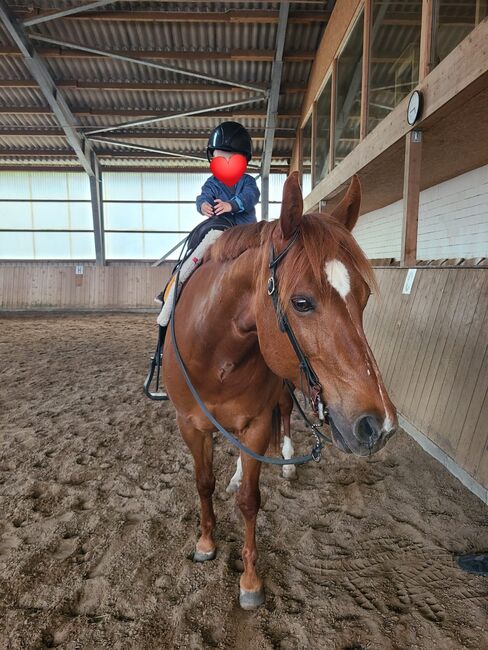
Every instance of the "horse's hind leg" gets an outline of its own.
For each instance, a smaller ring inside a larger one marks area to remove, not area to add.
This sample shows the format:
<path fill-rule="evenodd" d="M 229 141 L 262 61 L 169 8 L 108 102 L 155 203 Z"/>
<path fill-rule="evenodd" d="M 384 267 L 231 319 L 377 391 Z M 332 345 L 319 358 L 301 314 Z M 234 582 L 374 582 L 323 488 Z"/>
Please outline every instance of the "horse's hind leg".
<path fill-rule="evenodd" d="M 292 397 L 287 389 L 283 388 L 279 401 L 281 416 L 281 420 L 283 432 L 283 437 L 282 454 L 284 459 L 292 458 L 294 454 L 294 450 L 291 437 L 291 415 L 293 407 Z M 283 477 L 292 480 L 296 478 L 296 465 L 284 465 L 282 469 Z"/>
<path fill-rule="evenodd" d="M 263 582 L 256 573 L 257 551 L 255 536 L 256 520 L 260 505 L 259 477 L 262 463 L 245 454 L 241 454 L 243 474 L 242 480 L 237 497 L 237 501 L 245 522 L 245 540 L 242 555 L 244 570 L 240 580 L 240 605 L 245 609 L 254 609 L 263 604 L 264 600 Z M 271 416 L 258 424 L 257 420 L 247 431 L 243 441 L 250 449 L 260 454 L 264 454 L 268 446 L 271 435 Z"/>
<path fill-rule="evenodd" d="M 213 535 L 216 521 L 213 506 L 212 497 L 215 487 L 215 478 L 212 465 L 213 457 L 213 441 L 211 433 L 203 433 L 179 416 L 177 420 L 183 438 L 191 451 L 194 461 L 196 483 L 201 505 L 201 535 L 196 545 L 194 556 L 194 561 L 201 562 L 214 559 L 216 554 L 215 542 Z"/>

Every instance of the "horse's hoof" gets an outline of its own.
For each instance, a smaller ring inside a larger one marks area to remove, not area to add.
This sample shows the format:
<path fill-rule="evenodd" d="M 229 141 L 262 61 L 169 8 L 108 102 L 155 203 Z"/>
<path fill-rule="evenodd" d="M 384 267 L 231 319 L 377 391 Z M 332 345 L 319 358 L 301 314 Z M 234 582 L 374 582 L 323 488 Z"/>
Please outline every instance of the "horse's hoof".
<path fill-rule="evenodd" d="M 290 480 L 295 480 L 297 477 L 297 473 L 296 466 L 294 465 L 284 465 L 282 469 L 282 474 L 285 479 Z"/>
<path fill-rule="evenodd" d="M 196 549 L 193 556 L 193 561 L 196 562 L 200 562 L 198 563 L 214 560 L 216 556 L 216 549 L 211 550 L 213 551 L 206 552 L 200 551 Z"/>
<path fill-rule="evenodd" d="M 265 594 L 264 589 L 257 591 L 248 591 L 241 588 L 240 591 L 240 606 L 245 610 L 251 610 L 256 609 L 265 603 Z"/>

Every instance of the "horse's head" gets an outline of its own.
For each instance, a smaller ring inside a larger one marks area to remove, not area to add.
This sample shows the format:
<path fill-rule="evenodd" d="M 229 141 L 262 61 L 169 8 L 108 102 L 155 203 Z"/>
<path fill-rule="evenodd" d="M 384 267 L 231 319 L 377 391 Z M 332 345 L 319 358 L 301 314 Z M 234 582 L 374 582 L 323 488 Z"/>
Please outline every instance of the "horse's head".
<path fill-rule="evenodd" d="M 300 231 L 299 237 L 280 262 L 276 273 L 281 304 L 300 346 L 318 377 L 322 388 L 322 397 L 328 406 L 334 442 L 339 449 L 361 456 L 371 455 L 381 449 L 397 427 L 396 409 L 391 402 L 363 330 L 362 315 L 375 282 L 371 266 L 350 233 L 358 219 L 361 194 L 359 180 L 354 177 L 345 197 L 332 214 L 303 214 L 303 205 L 298 176 L 295 172 L 285 182 L 280 220 L 269 229 L 276 256 L 285 249 L 298 227 Z M 297 357 L 285 334 L 280 332 L 272 303 L 262 284 L 256 314 L 261 351 L 271 369 L 280 376 L 289 379 L 299 386 L 301 379 Z M 269 251 L 265 251 L 261 273 L 262 283 L 268 279 L 267 263 Z"/>

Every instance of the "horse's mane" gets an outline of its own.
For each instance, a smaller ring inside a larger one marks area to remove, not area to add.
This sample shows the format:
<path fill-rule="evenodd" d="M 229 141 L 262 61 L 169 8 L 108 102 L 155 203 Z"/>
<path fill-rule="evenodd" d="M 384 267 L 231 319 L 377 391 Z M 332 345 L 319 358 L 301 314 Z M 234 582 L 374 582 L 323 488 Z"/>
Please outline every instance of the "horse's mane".
<path fill-rule="evenodd" d="M 283 304 L 286 305 L 293 293 L 298 281 L 310 269 L 316 283 L 324 293 L 331 288 L 325 280 L 324 268 L 327 261 L 346 258 L 362 277 L 372 291 L 377 291 L 377 285 L 371 265 L 352 235 L 340 222 L 328 215 L 320 213 L 304 214 L 300 223 L 300 235 L 295 245 L 291 247 L 278 270 L 280 293 Z M 267 282 L 269 273 L 265 270 L 268 266 L 268 250 L 273 234 L 279 225 L 279 221 L 267 222 L 262 221 L 255 224 L 237 226 L 228 230 L 218 239 L 209 252 L 209 258 L 214 261 L 223 262 L 234 260 L 250 249 L 262 249 L 266 252 L 262 257 L 262 265 L 256 264 L 256 272 L 260 273 L 262 282 Z"/>
<path fill-rule="evenodd" d="M 264 221 L 258 223 L 239 225 L 231 228 L 223 233 L 213 245 L 209 252 L 209 258 L 214 261 L 223 262 L 234 260 L 247 250 L 260 247 L 262 244 L 261 232 L 271 223 Z"/>

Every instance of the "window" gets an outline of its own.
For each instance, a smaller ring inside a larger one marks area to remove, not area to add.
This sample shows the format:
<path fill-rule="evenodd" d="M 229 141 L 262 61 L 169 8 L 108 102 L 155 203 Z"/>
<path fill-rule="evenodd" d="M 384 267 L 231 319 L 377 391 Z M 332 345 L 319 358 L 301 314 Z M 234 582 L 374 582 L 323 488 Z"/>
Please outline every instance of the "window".
<path fill-rule="evenodd" d="M 347 41 L 337 60 L 337 92 L 335 130 L 335 165 L 339 164 L 356 146 L 360 139 L 361 88 L 362 78 L 363 23 L 363 14 L 361 13 L 353 28 Z"/>
<path fill-rule="evenodd" d="M 478 24 L 488 15 L 488 3 L 483 0 L 462 0 L 455 2 L 451 0 L 438 0 L 437 24 L 434 27 L 433 62 L 435 66 L 446 57 L 473 29 Z"/>
<path fill-rule="evenodd" d="M 326 176 L 329 170 L 330 127 L 331 101 L 331 79 L 330 76 L 318 99 L 316 105 L 316 115 L 317 123 L 316 127 L 315 156 L 314 185 L 316 184 Z"/>
<path fill-rule="evenodd" d="M 89 180 L 86 174 L 78 172 L 47 172 L 19 171 L 19 172 L 0 172 L 0 259 L 48 260 L 89 260 L 95 258 L 95 252 Z"/>
<path fill-rule="evenodd" d="M 306 195 L 310 192 L 311 167 L 312 161 L 311 162 L 312 146 L 312 113 L 311 113 L 301 131 L 301 149 L 302 171 L 303 175 L 302 182 L 303 194 Z"/>
<path fill-rule="evenodd" d="M 419 59 L 422 4 L 421 0 L 411 0 L 403 6 L 389 0 L 373 0 L 369 87 L 368 124 L 367 133 L 371 132 L 417 85 L 419 77 Z"/>

